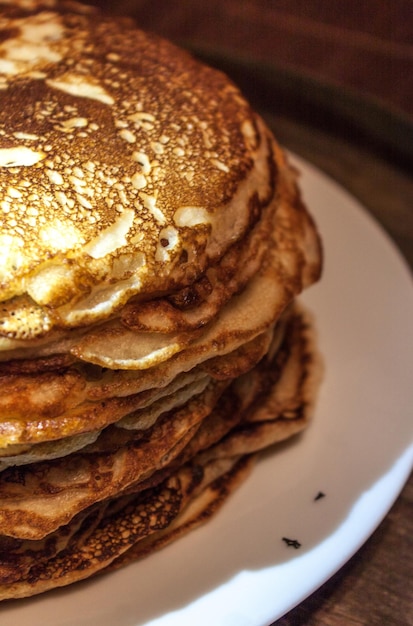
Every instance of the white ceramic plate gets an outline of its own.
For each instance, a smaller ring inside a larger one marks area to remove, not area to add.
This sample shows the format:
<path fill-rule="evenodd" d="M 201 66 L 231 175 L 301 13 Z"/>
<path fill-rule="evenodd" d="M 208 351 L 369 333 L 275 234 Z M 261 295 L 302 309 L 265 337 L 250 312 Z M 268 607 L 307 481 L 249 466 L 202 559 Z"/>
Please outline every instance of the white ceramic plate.
<path fill-rule="evenodd" d="M 323 281 L 304 296 L 316 315 L 321 347 L 326 363 L 326 374 L 313 424 L 303 435 L 264 456 L 247 482 L 233 496 L 218 515 L 205 526 L 145 560 L 113 574 L 28 600 L 5 603 L 0 610 L 1 626 L 195 626 L 262 626 L 275 620 L 305 598 L 344 564 L 371 534 L 397 497 L 412 467 L 413 451 L 412 411 L 413 399 L 413 289 L 409 272 L 390 240 L 350 195 L 308 164 L 296 159 L 303 173 L 302 185 L 306 199 L 319 225 L 325 245 L 326 266 Z M 301 548 L 288 547 L 283 537 L 300 541 Z M 320 491 L 326 497 L 314 500 Z"/>

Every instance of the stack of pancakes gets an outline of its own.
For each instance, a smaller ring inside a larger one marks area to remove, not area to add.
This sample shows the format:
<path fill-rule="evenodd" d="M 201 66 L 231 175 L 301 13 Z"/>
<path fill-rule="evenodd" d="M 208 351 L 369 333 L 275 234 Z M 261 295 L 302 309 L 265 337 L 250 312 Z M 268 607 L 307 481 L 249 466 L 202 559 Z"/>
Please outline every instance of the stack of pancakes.
<path fill-rule="evenodd" d="M 257 452 L 304 429 L 311 415 L 320 370 L 310 317 L 295 301 L 295 296 L 321 276 L 321 251 L 318 233 L 299 195 L 295 173 L 269 130 L 226 76 L 205 66 L 171 44 L 139 30 L 129 21 L 108 19 L 86 6 L 55 0 L 0 1 L 0 490 L 0 599 L 22 597 L 68 584 L 143 556 L 208 518 L 246 475 Z"/>

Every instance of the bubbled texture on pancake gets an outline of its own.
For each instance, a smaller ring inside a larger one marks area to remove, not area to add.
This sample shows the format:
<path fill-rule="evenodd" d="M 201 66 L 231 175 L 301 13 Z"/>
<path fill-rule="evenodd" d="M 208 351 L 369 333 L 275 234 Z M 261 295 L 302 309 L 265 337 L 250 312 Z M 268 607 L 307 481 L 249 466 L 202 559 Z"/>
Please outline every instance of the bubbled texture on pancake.
<path fill-rule="evenodd" d="M 13 305 L 21 318 L 18 326 L 3 321 L 4 335 L 18 339 L 44 335 L 55 324 L 77 325 L 107 317 L 133 294 L 155 293 L 192 282 L 235 241 L 240 240 L 272 192 L 273 174 L 267 163 L 271 149 L 267 139 L 258 128 L 258 120 L 236 87 L 221 73 L 204 66 L 168 42 L 138 30 L 131 23 L 109 19 L 66 2 L 48 2 L 46 11 L 41 1 L 3 6 L 0 30 L 0 213 L 3 223 L 0 239 L 0 301 L 9 301 L 3 314 Z"/>

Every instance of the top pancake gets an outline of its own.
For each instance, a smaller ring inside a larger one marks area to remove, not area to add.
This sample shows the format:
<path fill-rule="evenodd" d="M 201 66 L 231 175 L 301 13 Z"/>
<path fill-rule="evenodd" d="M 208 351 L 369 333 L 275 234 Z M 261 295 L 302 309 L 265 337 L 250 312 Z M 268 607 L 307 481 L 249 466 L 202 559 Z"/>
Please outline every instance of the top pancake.
<path fill-rule="evenodd" d="M 88 8 L 60 1 L 0 2 L 0 212 L 2 223 L 0 238 L 0 299 L 11 312 L 15 299 L 26 298 L 21 321 L 22 335 L 28 339 L 46 333 L 55 325 L 50 312 L 55 308 L 77 313 L 65 323 L 76 326 L 107 318 L 136 293 L 148 297 L 190 284 L 247 232 L 273 194 L 275 174 L 271 159 L 271 140 L 244 98 L 226 76 L 201 64 L 170 43 L 136 29 L 130 21 L 108 19 Z"/>

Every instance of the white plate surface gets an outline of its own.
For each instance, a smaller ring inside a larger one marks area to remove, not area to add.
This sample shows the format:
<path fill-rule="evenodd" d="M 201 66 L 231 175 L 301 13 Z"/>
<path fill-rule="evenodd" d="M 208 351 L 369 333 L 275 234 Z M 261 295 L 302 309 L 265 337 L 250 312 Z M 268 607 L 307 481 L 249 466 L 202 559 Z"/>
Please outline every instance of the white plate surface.
<path fill-rule="evenodd" d="M 5 603 L 0 609 L 1 626 L 239 626 L 265 626 L 285 613 L 317 588 L 343 565 L 371 534 L 394 502 L 411 470 L 413 459 L 413 384 L 413 291 L 410 273 L 393 244 L 361 206 L 341 188 L 305 162 L 295 159 L 301 170 L 304 195 L 318 223 L 324 241 L 326 264 L 322 282 L 308 292 L 304 298 L 316 315 L 321 348 L 326 362 L 326 372 L 313 425 L 301 436 L 279 448 L 259 462 L 251 477 L 231 498 L 217 516 L 206 525 L 145 560 L 113 574 L 27 600 Z M 288 547 L 282 537 L 299 540 L 301 548 Z M 320 490 L 326 497 L 313 500 Z"/>

